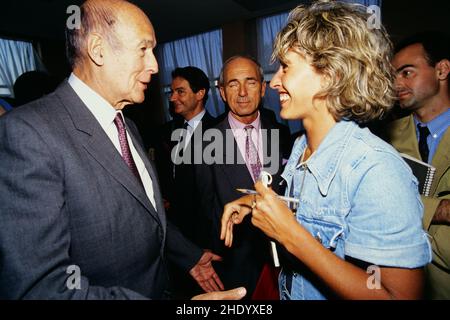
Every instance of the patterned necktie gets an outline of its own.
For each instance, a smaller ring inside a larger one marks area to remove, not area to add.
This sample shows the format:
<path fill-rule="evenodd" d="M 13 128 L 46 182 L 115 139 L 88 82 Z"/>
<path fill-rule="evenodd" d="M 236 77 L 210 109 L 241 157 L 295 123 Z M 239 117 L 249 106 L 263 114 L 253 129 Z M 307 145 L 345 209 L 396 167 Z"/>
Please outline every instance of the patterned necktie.
<path fill-rule="evenodd" d="M 136 177 L 142 185 L 142 181 L 135 163 L 133 158 L 131 152 L 128 142 L 125 125 L 122 117 L 121 113 L 117 112 L 114 120 L 118 133 L 119 140 L 122 156 L 123 159 L 132 172 Z"/>
<path fill-rule="evenodd" d="M 252 125 L 248 125 L 244 128 L 246 132 L 245 150 L 246 156 L 246 163 L 249 164 L 252 172 L 253 180 L 255 181 L 259 178 L 261 170 L 261 164 L 259 159 L 258 152 L 251 138 L 251 134 L 252 130 L 254 127 Z"/>
<path fill-rule="evenodd" d="M 422 126 L 419 124 L 417 124 L 418 129 L 419 133 L 419 151 L 423 162 L 428 162 L 429 152 L 429 150 L 427 142 L 427 138 L 430 133 L 430 132 L 427 126 Z"/>

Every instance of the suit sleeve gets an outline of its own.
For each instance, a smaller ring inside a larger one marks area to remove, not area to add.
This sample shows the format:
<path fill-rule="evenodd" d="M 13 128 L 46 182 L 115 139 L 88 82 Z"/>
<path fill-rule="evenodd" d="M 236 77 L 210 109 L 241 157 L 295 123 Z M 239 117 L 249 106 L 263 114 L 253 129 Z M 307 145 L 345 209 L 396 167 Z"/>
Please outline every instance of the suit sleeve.
<path fill-rule="evenodd" d="M 202 224 L 201 229 L 203 232 L 202 242 L 207 248 L 212 250 L 216 254 L 222 255 L 225 247 L 223 241 L 219 239 L 221 223 L 220 221 L 223 211 L 223 206 L 219 205 L 219 200 L 216 193 L 216 189 L 213 171 L 212 170 L 212 165 L 203 164 L 195 166 L 195 177 L 199 203 L 198 204 L 199 216 Z"/>
<path fill-rule="evenodd" d="M 1 155 L 0 182 L 0 299 L 145 299 L 145 297 L 128 289 L 119 287 L 102 287 L 90 285 L 89 279 L 73 270 L 74 264 L 70 256 L 71 238 L 69 220 L 70 212 L 66 206 L 65 199 L 64 172 L 63 163 L 57 151 L 58 146 L 44 138 L 45 134 L 35 129 L 33 124 L 41 118 L 35 114 L 35 119 L 27 121 L 20 117 L 20 109 L 19 112 L 8 115 L 0 119 L 0 151 Z"/>
<path fill-rule="evenodd" d="M 204 251 L 185 237 L 178 228 L 169 221 L 168 220 L 167 229 L 167 241 L 166 246 L 168 259 L 177 265 L 183 270 L 187 272 L 198 262 Z"/>
<path fill-rule="evenodd" d="M 431 224 L 432 219 L 441 200 L 446 199 L 450 199 L 450 195 L 438 198 L 425 197 L 421 197 L 424 205 L 424 210 L 423 225 L 425 230 L 431 231 L 432 237 L 431 241 L 433 252 L 433 262 L 448 272 L 450 271 L 450 226 L 446 225 L 437 225 Z"/>

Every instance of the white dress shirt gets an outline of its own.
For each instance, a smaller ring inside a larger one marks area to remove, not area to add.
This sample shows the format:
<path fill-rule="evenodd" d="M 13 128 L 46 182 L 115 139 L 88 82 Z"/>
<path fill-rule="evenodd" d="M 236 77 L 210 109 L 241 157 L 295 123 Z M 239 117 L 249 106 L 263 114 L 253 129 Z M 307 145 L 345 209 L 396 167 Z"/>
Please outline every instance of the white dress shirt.
<path fill-rule="evenodd" d="M 114 119 L 117 112 L 121 113 L 121 111 L 115 109 L 102 97 L 88 86 L 81 80 L 72 73 L 68 80 L 69 84 L 94 116 L 121 156 L 122 154 L 117 129 L 114 123 Z M 152 181 L 143 161 L 134 146 L 131 138 L 127 130 L 127 138 L 131 153 L 142 181 L 146 194 L 156 211 L 156 207 L 153 188 Z"/>
<path fill-rule="evenodd" d="M 191 138 L 193 133 L 201 121 L 206 112 L 206 110 L 204 109 L 194 117 L 188 121 L 184 120 L 184 123 L 188 122 L 186 123 L 188 124 L 187 128 L 186 145 L 188 144 Z"/>

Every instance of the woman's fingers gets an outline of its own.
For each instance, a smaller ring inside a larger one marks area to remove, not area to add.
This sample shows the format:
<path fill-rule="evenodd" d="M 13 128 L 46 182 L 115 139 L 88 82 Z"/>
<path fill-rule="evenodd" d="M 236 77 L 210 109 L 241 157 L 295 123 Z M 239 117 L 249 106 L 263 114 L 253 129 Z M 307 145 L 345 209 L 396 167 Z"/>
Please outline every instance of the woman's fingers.
<path fill-rule="evenodd" d="M 225 205 L 223 214 L 221 220 L 221 231 L 220 238 L 221 240 L 225 239 L 225 235 L 227 231 L 228 227 L 228 223 L 232 217 L 237 211 L 238 213 L 241 206 L 237 204 L 233 203 L 228 203 L 230 204 Z"/>
<path fill-rule="evenodd" d="M 229 247 L 231 247 L 233 239 L 233 226 L 234 224 L 232 220 L 229 220 L 228 223 L 227 227 L 227 231 L 225 239 L 225 245 Z"/>

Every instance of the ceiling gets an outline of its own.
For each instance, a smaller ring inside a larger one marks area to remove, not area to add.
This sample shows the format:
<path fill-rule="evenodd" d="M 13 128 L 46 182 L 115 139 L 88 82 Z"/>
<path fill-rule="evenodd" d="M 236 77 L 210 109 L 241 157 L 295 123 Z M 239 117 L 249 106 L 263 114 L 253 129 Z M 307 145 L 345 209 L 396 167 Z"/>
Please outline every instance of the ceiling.
<path fill-rule="evenodd" d="M 248 19 L 258 16 L 274 13 L 292 8 L 302 1 L 282 0 L 135 0 L 130 2 L 135 3 L 148 14 L 158 35 L 158 42 L 164 42 L 213 29 L 234 21 Z M 72 13 L 65 13 L 70 5 L 80 5 L 83 0 L 1 0 L 0 11 L 0 36 L 13 38 L 32 39 L 62 40 L 64 36 L 64 28 L 66 20 Z"/>
<path fill-rule="evenodd" d="M 148 14 L 155 28 L 159 43 L 165 42 L 214 29 L 233 22 L 271 14 L 291 9 L 300 3 L 308 3 L 312 0 L 164 0 L 132 0 Z M 28 40 L 63 40 L 65 23 L 70 14 L 66 13 L 68 6 L 81 4 L 84 0 L 1 0 L 0 5 L 0 37 L 7 37 Z M 446 0 L 382 0 L 382 10 L 383 22 L 387 27 L 394 39 L 402 37 L 413 32 L 425 29 L 439 29 L 449 32 L 448 24 L 450 11 L 450 1 Z"/>

